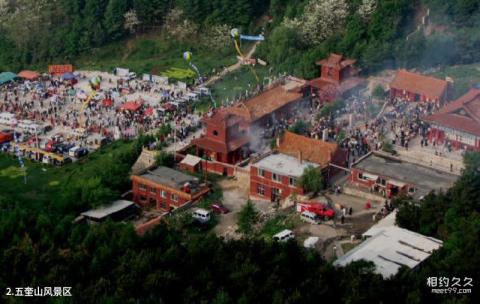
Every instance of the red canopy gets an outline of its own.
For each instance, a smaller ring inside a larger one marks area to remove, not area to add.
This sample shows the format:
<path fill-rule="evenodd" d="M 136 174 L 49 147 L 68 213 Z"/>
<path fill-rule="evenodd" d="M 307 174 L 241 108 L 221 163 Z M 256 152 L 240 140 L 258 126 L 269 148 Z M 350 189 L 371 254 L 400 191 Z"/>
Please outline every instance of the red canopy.
<path fill-rule="evenodd" d="M 29 80 L 33 80 L 37 79 L 40 75 L 40 74 L 34 71 L 24 70 L 17 74 L 17 76 L 22 78 L 25 79 Z"/>
<path fill-rule="evenodd" d="M 111 99 L 104 99 L 102 104 L 103 104 L 104 107 L 111 107 L 113 104 L 113 100 Z"/>
<path fill-rule="evenodd" d="M 164 110 L 170 111 L 174 111 L 176 109 L 175 105 L 174 105 L 170 103 L 166 103 L 166 104 L 162 106 L 166 109 Z"/>
<path fill-rule="evenodd" d="M 145 110 L 145 115 L 150 116 L 152 116 L 154 113 L 154 109 L 150 107 Z"/>
<path fill-rule="evenodd" d="M 144 103 L 142 102 L 126 102 L 119 108 L 122 110 L 128 110 L 134 112 L 138 111 L 142 105 Z"/>

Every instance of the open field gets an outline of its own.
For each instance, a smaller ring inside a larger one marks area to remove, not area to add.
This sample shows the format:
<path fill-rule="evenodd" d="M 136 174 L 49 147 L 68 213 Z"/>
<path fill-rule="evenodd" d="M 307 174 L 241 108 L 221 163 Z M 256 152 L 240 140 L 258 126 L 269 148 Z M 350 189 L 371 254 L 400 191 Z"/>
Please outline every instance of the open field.
<path fill-rule="evenodd" d="M 202 75 L 210 74 L 215 69 L 219 69 L 223 66 L 229 65 L 236 62 L 235 52 L 234 49 L 223 51 L 221 54 L 197 45 L 179 42 L 174 40 L 163 37 L 139 37 L 126 42 L 113 43 L 99 49 L 91 50 L 89 54 L 83 56 L 74 62 L 79 68 L 86 69 L 93 69 L 109 71 L 119 66 L 128 68 L 138 73 L 152 73 L 159 74 L 172 67 L 183 68 L 188 68 L 188 64 L 183 58 L 183 51 L 191 51 L 193 54 L 192 61 L 199 69 Z"/>

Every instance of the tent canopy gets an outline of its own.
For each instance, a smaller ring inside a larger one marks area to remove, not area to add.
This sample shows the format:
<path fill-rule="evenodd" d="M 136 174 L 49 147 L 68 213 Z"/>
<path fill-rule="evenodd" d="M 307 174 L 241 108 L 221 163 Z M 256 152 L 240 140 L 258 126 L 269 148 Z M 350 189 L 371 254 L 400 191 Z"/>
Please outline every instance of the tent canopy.
<path fill-rule="evenodd" d="M 104 99 L 102 103 L 104 107 L 109 107 L 113 106 L 114 103 L 112 99 Z"/>
<path fill-rule="evenodd" d="M 14 80 L 17 76 L 17 75 L 11 72 L 3 72 L 1 73 L 0 74 L 0 85 Z"/>
<path fill-rule="evenodd" d="M 140 102 L 126 102 L 119 108 L 122 110 L 128 110 L 134 112 L 138 111 L 142 105 L 144 103 Z"/>
<path fill-rule="evenodd" d="M 154 109 L 150 107 L 145 110 L 145 115 L 150 116 L 152 116 L 154 113 Z"/>
<path fill-rule="evenodd" d="M 62 79 L 65 80 L 72 80 L 76 78 L 76 77 L 73 73 L 69 72 L 67 72 L 63 74 Z"/>
<path fill-rule="evenodd" d="M 35 80 L 41 75 L 38 72 L 26 70 L 24 70 L 18 73 L 18 77 L 20 77 L 27 80 Z"/>

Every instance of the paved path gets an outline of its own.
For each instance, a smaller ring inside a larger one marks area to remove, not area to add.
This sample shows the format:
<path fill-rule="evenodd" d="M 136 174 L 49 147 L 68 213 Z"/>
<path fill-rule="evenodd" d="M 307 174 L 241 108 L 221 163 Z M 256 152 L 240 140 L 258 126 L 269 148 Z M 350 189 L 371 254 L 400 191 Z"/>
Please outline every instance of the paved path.
<path fill-rule="evenodd" d="M 240 61 L 238 61 L 238 62 L 226 68 L 221 72 L 218 74 L 213 76 L 204 83 L 205 87 L 206 86 L 210 85 L 223 78 L 225 75 L 238 69 L 242 66 Z M 250 59 L 253 54 L 255 53 L 257 45 L 261 42 L 255 42 L 253 46 L 251 48 L 246 55 L 245 59 Z"/>
<path fill-rule="evenodd" d="M 176 142 L 171 144 L 162 150 L 166 151 L 164 152 L 172 153 L 175 151 L 183 150 L 182 149 L 189 145 L 192 140 L 192 139 L 200 137 L 203 131 L 201 128 L 193 133 L 189 134 L 185 139 L 181 141 L 177 140 Z"/>

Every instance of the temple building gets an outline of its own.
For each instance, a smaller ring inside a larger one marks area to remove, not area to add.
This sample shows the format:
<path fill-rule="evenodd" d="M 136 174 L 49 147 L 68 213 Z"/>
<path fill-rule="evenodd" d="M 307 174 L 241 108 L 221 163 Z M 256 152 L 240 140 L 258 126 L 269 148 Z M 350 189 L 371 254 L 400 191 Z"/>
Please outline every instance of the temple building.
<path fill-rule="evenodd" d="M 447 81 L 407 71 L 402 69 L 398 71 L 394 79 L 390 84 L 390 98 L 395 99 L 396 98 L 413 102 L 415 101 L 436 103 L 439 104 L 443 103 L 447 97 L 447 91 L 448 85 Z"/>
<path fill-rule="evenodd" d="M 276 121 L 291 116 L 295 109 L 301 102 L 305 101 L 303 91 L 306 81 L 292 77 L 288 77 L 281 83 L 248 100 L 240 102 L 232 106 L 215 111 L 212 115 L 204 119 L 205 131 L 202 137 L 193 140 L 192 143 L 196 150 L 197 155 L 207 160 L 234 165 L 248 157 L 250 153 L 249 144 L 251 140 L 251 133 L 252 128 L 261 128 L 270 126 Z M 226 172 L 210 166 L 207 170 L 230 175 Z"/>
<path fill-rule="evenodd" d="M 343 55 L 331 53 L 329 57 L 315 63 L 320 66 L 321 74 L 319 78 L 314 79 L 309 82 L 312 97 L 317 97 L 321 103 L 329 102 L 333 101 L 344 93 L 354 88 L 362 83 L 361 79 L 357 77 L 359 70 L 354 67 L 356 60 L 343 57 Z"/>
<path fill-rule="evenodd" d="M 471 89 L 470 91 L 458 99 L 448 104 L 432 115 L 425 117 L 424 121 L 430 124 L 431 127 L 428 135 L 430 142 L 434 141 L 438 144 L 450 143 L 452 147 L 456 149 L 473 150 L 480 151 L 480 89 Z"/>

